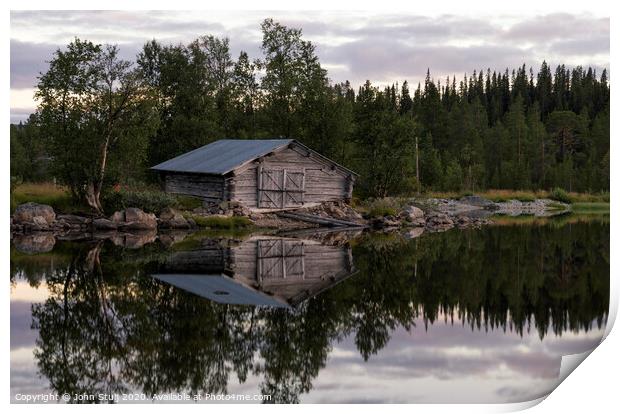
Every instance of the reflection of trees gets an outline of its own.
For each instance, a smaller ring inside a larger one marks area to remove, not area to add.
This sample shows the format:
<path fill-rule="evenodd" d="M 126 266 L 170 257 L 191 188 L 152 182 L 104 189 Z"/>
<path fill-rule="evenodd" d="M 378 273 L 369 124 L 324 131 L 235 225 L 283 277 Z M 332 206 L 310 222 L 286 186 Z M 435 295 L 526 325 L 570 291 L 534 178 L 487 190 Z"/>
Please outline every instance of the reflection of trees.
<path fill-rule="evenodd" d="M 107 245 L 80 246 L 63 266 L 58 266 L 46 277 L 51 297 L 45 302 L 33 307 L 33 326 L 39 329 L 36 356 L 40 369 L 57 392 L 106 393 L 137 389 L 149 394 L 179 391 L 225 393 L 232 378 L 244 383 L 250 373 L 261 378 L 260 392 L 271 394 L 274 402 L 295 402 L 312 387 L 312 382 L 325 363 L 333 343 L 351 335 L 362 357 L 366 360 L 386 346 L 395 328 L 414 329 L 414 321 L 419 315 L 427 325 L 441 317 L 456 318 L 476 329 L 511 329 L 523 334 L 533 324 L 541 335 L 590 328 L 593 320 L 603 324 L 609 304 L 609 226 L 592 223 L 561 226 L 513 226 L 432 234 L 409 242 L 392 235 L 367 235 L 355 242 L 354 255 L 359 274 L 292 310 L 261 308 L 215 304 L 148 277 L 163 254 L 157 247 L 130 252 Z"/>

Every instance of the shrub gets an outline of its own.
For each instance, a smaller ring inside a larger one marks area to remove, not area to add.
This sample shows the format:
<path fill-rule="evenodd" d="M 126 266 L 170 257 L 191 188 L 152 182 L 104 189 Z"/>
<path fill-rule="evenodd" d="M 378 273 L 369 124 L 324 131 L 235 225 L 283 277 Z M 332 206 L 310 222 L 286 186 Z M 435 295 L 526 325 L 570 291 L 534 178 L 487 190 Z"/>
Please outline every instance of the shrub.
<path fill-rule="evenodd" d="M 549 197 L 550 199 L 558 201 L 565 203 L 571 203 L 571 199 L 568 193 L 564 190 L 562 188 L 556 187 L 550 192 Z"/>
<path fill-rule="evenodd" d="M 381 217 L 385 216 L 396 215 L 398 206 L 398 200 L 395 199 L 385 198 L 373 200 L 369 203 L 368 216 L 373 217 Z"/>
<path fill-rule="evenodd" d="M 178 202 L 175 196 L 161 191 L 145 190 L 126 190 L 122 189 L 118 191 L 113 191 L 105 194 L 102 200 L 103 207 L 106 212 L 110 213 L 132 207 L 139 208 L 146 212 L 158 214 L 166 207 L 176 207 Z"/>

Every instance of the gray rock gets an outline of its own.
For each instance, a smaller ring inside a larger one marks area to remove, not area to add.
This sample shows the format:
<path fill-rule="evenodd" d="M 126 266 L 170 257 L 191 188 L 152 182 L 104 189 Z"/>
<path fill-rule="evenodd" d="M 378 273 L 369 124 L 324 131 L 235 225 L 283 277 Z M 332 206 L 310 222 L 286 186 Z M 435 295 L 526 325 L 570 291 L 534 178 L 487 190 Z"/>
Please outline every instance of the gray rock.
<path fill-rule="evenodd" d="M 140 209 L 136 208 L 127 208 L 124 212 L 124 222 L 118 223 L 115 219 L 120 218 L 120 216 L 116 217 L 113 216 L 112 222 L 117 222 L 118 226 L 125 229 L 134 230 L 148 230 L 157 228 L 157 220 L 155 215 L 151 213 L 146 213 Z"/>
<path fill-rule="evenodd" d="M 52 234 L 48 233 L 35 233 L 37 234 L 19 235 L 13 237 L 12 242 L 16 249 L 21 252 L 31 254 L 48 252 L 52 250 L 55 244 L 56 239 Z"/>
<path fill-rule="evenodd" d="M 405 239 L 412 239 L 416 238 L 420 236 L 424 233 L 424 228 L 422 227 L 417 227 L 412 229 L 411 229 L 404 233 L 403 235 Z"/>
<path fill-rule="evenodd" d="M 78 229 L 90 225 L 91 219 L 87 217 L 80 216 L 74 215 L 59 215 L 56 217 L 58 226 L 62 228 L 73 229 Z"/>
<path fill-rule="evenodd" d="M 116 211 L 110 218 L 111 221 L 118 224 L 119 223 L 123 223 L 125 220 L 125 216 L 124 211 Z"/>
<path fill-rule="evenodd" d="M 117 228 L 117 223 L 113 222 L 113 221 L 103 218 L 99 218 L 94 220 L 93 220 L 92 224 L 95 229 L 100 230 L 116 230 Z"/>
<path fill-rule="evenodd" d="M 118 234 L 110 239 L 115 245 L 120 246 L 131 249 L 135 249 L 143 247 L 146 244 L 151 243 L 156 240 L 157 236 L 156 231 L 146 231 L 140 232 L 133 234 Z"/>
<path fill-rule="evenodd" d="M 420 208 L 410 205 L 400 212 L 399 215 L 402 218 L 409 221 L 413 221 L 424 218 L 424 212 Z"/>
<path fill-rule="evenodd" d="M 50 223 L 42 216 L 34 216 L 32 219 L 32 223 L 34 227 L 37 227 L 43 230 L 44 229 L 48 229 Z"/>
<path fill-rule="evenodd" d="M 372 227 L 380 229 L 387 228 L 400 227 L 401 223 L 396 217 L 390 216 L 384 216 L 382 217 L 376 217 L 372 219 L 370 223 Z"/>
<path fill-rule="evenodd" d="M 190 224 L 184 216 L 178 211 L 174 209 L 170 208 L 166 208 L 160 213 L 159 222 L 159 227 L 163 228 L 180 229 L 186 229 L 191 227 Z"/>
<path fill-rule="evenodd" d="M 39 227 L 45 220 L 45 225 L 52 225 L 56 220 L 56 214 L 51 206 L 30 202 L 17 206 L 13 215 L 13 221 L 17 224 L 35 224 Z M 39 217 L 36 224 L 34 220 L 35 217 Z"/>

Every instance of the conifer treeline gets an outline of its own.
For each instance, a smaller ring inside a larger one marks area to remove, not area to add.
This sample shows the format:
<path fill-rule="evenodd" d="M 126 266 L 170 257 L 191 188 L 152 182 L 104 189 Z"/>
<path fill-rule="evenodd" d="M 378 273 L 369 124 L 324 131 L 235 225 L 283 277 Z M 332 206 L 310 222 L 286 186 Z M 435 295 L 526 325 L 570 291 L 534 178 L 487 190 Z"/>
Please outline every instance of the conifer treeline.
<path fill-rule="evenodd" d="M 146 174 L 147 167 L 220 138 L 294 138 L 361 173 L 355 189 L 360 196 L 382 196 L 408 194 L 417 190 L 550 189 L 558 186 L 570 191 L 607 191 L 609 187 L 609 88 L 607 70 L 598 75 L 592 68 L 558 66 L 554 73 L 544 61 L 537 73 L 523 66 L 503 72 L 477 71 L 459 81 L 454 76 L 442 82 L 433 79 L 429 70 L 425 82 L 412 91 L 407 82 L 386 87 L 375 87 L 368 81 L 356 90 L 348 82 L 332 84 L 321 65 L 313 43 L 303 40 L 301 30 L 286 27 L 268 18 L 262 24 L 262 58 L 253 60 L 243 51 L 236 60 L 231 56 L 228 40 L 205 35 L 188 44 L 163 45 L 155 40 L 148 42 L 136 58 L 134 67 L 158 114 L 157 126 L 146 143 L 132 146 L 130 158 L 121 146 L 110 148 L 107 184 L 156 178 Z M 49 154 L 46 138 L 49 125 L 39 122 L 40 109 L 25 125 L 11 127 L 11 173 L 26 180 L 49 179 L 53 173 L 63 182 L 63 165 L 54 165 L 54 159 L 61 160 L 66 153 L 83 153 L 79 139 L 63 142 L 61 154 Z M 51 159 L 53 168 L 48 171 L 40 167 L 40 159 Z M 80 130 L 74 136 L 89 136 L 98 131 Z M 131 130 L 123 131 L 120 124 L 119 134 L 134 134 Z M 86 166 L 97 161 L 85 159 Z"/>
<path fill-rule="evenodd" d="M 610 96 L 606 69 L 598 77 L 594 69 L 557 67 L 553 76 L 548 64 L 544 61 L 538 73 L 523 66 L 511 72 L 507 70 L 503 73 L 476 71 L 457 82 L 456 77 L 448 78 L 443 85 L 433 80 L 429 71 L 423 85 L 419 84 L 412 97 L 406 81 L 400 89 L 394 84 L 380 92 L 375 89 L 374 93 L 378 100 L 384 95 L 390 108 L 402 116 L 411 116 L 416 122 L 416 130 L 420 143 L 421 184 L 427 188 L 450 190 L 476 190 L 490 188 L 515 189 L 547 189 L 558 186 L 570 191 L 601 191 L 609 189 L 609 102 Z M 359 111 L 361 98 L 373 87 L 367 82 L 360 90 L 355 105 Z"/>

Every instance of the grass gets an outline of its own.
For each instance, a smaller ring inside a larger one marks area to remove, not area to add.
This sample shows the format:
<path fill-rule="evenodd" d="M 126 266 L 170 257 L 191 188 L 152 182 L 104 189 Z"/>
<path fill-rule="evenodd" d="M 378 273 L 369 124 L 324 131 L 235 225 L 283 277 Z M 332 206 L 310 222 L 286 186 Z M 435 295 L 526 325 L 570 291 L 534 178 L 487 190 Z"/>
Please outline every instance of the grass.
<path fill-rule="evenodd" d="M 241 216 L 233 216 L 229 217 L 219 216 L 201 216 L 185 213 L 184 217 L 193 219 L 199 227 L 214 229 L 219 229 L 230 230 L 246 228 L 253 226 L 253 223 L 247 217 Z"/>
<path fill-rule="evenodd" d="M 201 199 L 194 197 L 188 196 L 176 195 L 178 208 L 185 210 L 192 210 L 196 208 L 202 207 L 203 203 Z"/>
<path fill-rule="evenodd" d="M 578 202 L 572 204 L 571 208 L 572 212 L 577 213 L 588 213 L 609 214 L 610 210 L 610 204 L 607 202 Z"/>
<path fill-rule="evenodd" d="M 89 211 L 88 207 L 74 201 L 66 188 L 52 183 L 24 183 L 16 186 L 11 194 L 10 201 L 10 209 L 12 213 L 18 205 L 29 202 L 50 205 L 57 212 L 68 213 L 85 212 Z"/>
<path fill-rule="evenodd" d="M 145 186 L 140 189 L 130 189 L 104 195 L 102 199 L 105 209 L 109 213 L 129 207 L 137 207 L 149 212 L 159 213 L 162 208 L 168 206 L 185 210 L 190 210 L 202 206 L 202 200 L 188 196 L 174 196 L 163 192 L 158 189 Z M 10 210 L 12 214 L 18 205 L 29 202 L 49 205 L 58 213 L 70 214 L 91 212 L 89 207 L 72 199 L 71 195 L 66 187 L 47 182 L 40 183 L 23 183 L 15 185 L 11 193 L 10 202 Z M 121 200 L 113 200 L 117 197 Z"/>

